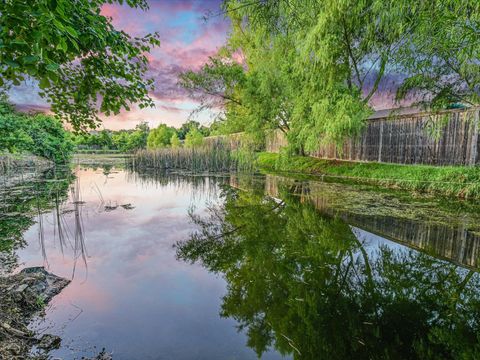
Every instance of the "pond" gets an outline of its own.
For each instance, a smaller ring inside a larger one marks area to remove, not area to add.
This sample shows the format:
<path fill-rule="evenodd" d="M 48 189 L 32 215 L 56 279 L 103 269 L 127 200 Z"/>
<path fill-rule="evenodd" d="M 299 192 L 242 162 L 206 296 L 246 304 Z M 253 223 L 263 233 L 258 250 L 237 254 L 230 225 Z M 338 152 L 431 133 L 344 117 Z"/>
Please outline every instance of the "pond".
<path fill-rule="evenodd" d="M 117 359 L 352 359 L 476 358 L 480 348 L 480 278 L 477 272 L 480 249 L 480 208 L 477 204 L 422 197 L 358 186 L 330 183 L 312 179 L 293 179 L 270 175 L 241 175 L 193 176 L 178 174 L 138 173 L 110 165 L 97 168 L 78 166 L 71 171 L 44 174 L 41 180 L 29 181 L 3 189 L 0 225 L 3 245 L 0 259 L 4 272 L 15 272 L 25 267 L 45 266 L 51 273 L 73 280 L 48 306 L 45 313 L 31 324 L 32 329 L 61 336 L 63 345 L 49 354 L 54 358 L 71 359 L 94 356 L 104 348 Z"/>

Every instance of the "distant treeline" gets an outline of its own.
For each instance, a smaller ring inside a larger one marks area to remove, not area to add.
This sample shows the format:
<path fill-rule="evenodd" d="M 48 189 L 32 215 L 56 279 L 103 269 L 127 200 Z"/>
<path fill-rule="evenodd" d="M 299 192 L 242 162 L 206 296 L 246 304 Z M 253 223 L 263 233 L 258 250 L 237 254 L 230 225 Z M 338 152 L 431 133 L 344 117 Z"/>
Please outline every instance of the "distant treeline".
<path fill-rule="evenodd" d="M 0 153 L 22 154 L 25 153 L 32 154 L 43 157 L 58 163 L 66 163 L 70 158 L 74 148 L 74 144 L 71 134 L 64 129 L 62 122 L 53 116 L 42 114 L 28 114 L 15 111 L 14 107 L 4 97 L 0 99 Z"/>
<path fill-rule="evenodd" d="M 150 129 L 147 123 L 143 122 L 136 126 L 135 129 L 114 131 L 109 130 L 93 131 L 95 132 L 74 135 L 74 141 L 78 150 L 114 150 L 122 152 L 133 152 L 145 148 L 153 149 L 171 147 L 191 147 L 203 144 L 203 137 L 211 135 L 212 129 L 202 125 L 195 121 L 190 121 L 183 124 L 179 129 L 162 124 L 155 128 Z"/>

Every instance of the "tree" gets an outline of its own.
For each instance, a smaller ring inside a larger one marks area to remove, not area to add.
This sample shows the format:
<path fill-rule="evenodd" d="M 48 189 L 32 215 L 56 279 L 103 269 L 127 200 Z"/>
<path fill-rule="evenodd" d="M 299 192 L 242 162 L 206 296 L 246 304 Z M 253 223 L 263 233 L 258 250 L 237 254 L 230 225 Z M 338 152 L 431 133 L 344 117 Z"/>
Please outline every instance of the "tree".
<path fill-rule="evenodd" d="M 130 37 L 126 32 L 115 30 L 110 19 L 100 14 L 101 7 L 104 3 L 123 2 L 122 0 L 58 0 L 54 1 L 40 0 L 25 1 L 19 0 L 0 1 L 0 60 L 2 64 L 0 71 L 0 86 L 18 85 L 28 77 L 38 81 L 42 96 L 51 104 L 51 109 L 61 118 L 71 123 L 76 130 L 96 127 L 99 122 L 98 115 L 99 111 L 107 115 L 119 113 L 121 109 L 129 110 L 132 103 L 138 103 L 140 108 L 154 105 L 148 94 L 153 88 L 153 80 L 145 78 L 148 61 L 145 55 L 152 47 L 159 45 L 158 33 L 149 34 L 144 37 Z M 129 6 L 145 10 L 149 7 L 145 0 L 127 0 Z"/>
<path fill-rule="evenodd" d="M 148 136 L 147 142 L 147 146 L 149 149 L 153 149 L 157 148 L 166 147 L 170 145 L 170 141 L 172 137 L 176 132 L 175 129 L 164 124 L 160 124 L 157 128 L 151 130 Z"/>
<path fill-rule="evenodd" d="M 109 149 L 113 147 L 113 144 L 111 132 L 105 129 L 104 129 L 98 133 L 99 138 L 99 142 L 101 147 L 107 149 Z"/>
<path fill-rule="evenodd" d="M 201 106 L 222 104 L 225 113 L 220 129 L 234 129 L 258 134 L 278 128 L 286 133 L 293 152 L 316 151 L 320 142 L 341 144 L 345 138 L 359 134 L 367 117 L 372 111 L 371 102 L 382 84 L 386 86 L 389 81 L 399 83 L 398 100 L 416 92 L 416 99 L 433 108 L 445 107 L 452 102 L 479 103 L 479 46 L 479 3 L 473 0 L 444 2 L 439 0 L 412 4 L 409 0 L 326 1 L 282 0 L 251 1 L 247 0 L 226 0 L 223 8 L 233 24 L 227 45 L 198 72 L 188 72 L 183 75 L 181 84 L 201 101 Z M 235 63 L 238 54 L 242 54 L 242 64 Z"/>
<path fill-rule="evenodd" d="M 26 114 L 15 112 L 12 105 L 0 101 L 0 151 L 5 150 L 12 153 L 30 153 L 47 158 L 57 163 L 65 163 L 70 159 L 74 145 L 69 133 L 65 131 L 60 121 L 52 116 L 43 114 Z"/>
<path fill-rule="evenodd" d="M 148 123 L 145 121 L 141 121 L 140 123 L 135 126 L 135 130 L 134 133 L 138 133 L 138 139 L 139 137 L 138 143 L 138 147 L 136 148 L 146 148 L 147 146 L 147 141 L 150 130 Z"/>
<path fill-rule="evenodd" d="M 49 115 L 41 114 L 37 114 L 26 120 L 27 131 L 33 142 L 31 150 L 34 154 L 50 159 L 57 163 L 68 163 L 74 148 L 73 142 L 68 132 L 64 130 L 62 123 L 57 119 Z"/>
<path fill-rule="evenodd" d="M 415 97 L 420 104 L 436 109 L 443 109 L 455 103 L 461 103 L 475 106 L 480 104 L 480 64 L 478 60 L 480 56 L 480 5 L 478 1 L 431 1 L 423 3 L 419 11 L 419 21 L 416 29 L 410 40 L 409 46 L 402 47 L 399 61 L 402 71 L 407 75 L 397 93 L 397 99 L 403 99 L 409 95 Z"/>
<path fill-rule="evenodd" d="M 177 148 L 181 147 L 181 142 L 176 132 L 172 135 L 172 136 L 170 140 L 170 144 L 172 148 Z"/>
<path fill-rule="evenodd" d="M 204 110 L 215 110 L 222 109 L 227 110 L 230 106 L 234 107 L 242 104 L 238 93 L 236 95 L 236 89 L 245 79 L 245 75 L 243 67 L 228 57 L 229 56 L 217 56 L 209 57 L 209 61 L 198 71 L 186 71 L 180 75 L 179 85 L 187 90 L 188 94 L 200 103 L 199 107 L 193 112 L 200 112 Z M 180 139 L 184 139 L 188 131 L 194 127 L 199 129 L 201 125 L 193 120 L 183 124 L 179 132 Z"/>
<path fill-rule="evenodd" d="M 189 148 L 193 148 L 201 146 L 203 143 L 203 138 L 204 138 L 200 131 L 196 129 L 193 129 L 187 133 L 185 140 L 185 147 Z"/>
<path fill-rule="evenodd" d="M 122 152 L 127 152 L 127 146 L 129 134 L 128 132 L 124 130 L 125 131 L 120 131 L 113 134 L 112 137 L 112 142 L 114 147 L 118 150 Z"/>
<path fill-rule="evenodd" d="M 188 132 L 192 130 L 192 129 L 196 129 L 200 131 L 201 132 L 203 136 L 207 136 L 211 133 L 208 127 L 202 125 L 198 122 L 193 120 L 191 120 L 182 124 L 182 125 L 178 131 L 178 136 L 180 140 L 184 140 Z"/>

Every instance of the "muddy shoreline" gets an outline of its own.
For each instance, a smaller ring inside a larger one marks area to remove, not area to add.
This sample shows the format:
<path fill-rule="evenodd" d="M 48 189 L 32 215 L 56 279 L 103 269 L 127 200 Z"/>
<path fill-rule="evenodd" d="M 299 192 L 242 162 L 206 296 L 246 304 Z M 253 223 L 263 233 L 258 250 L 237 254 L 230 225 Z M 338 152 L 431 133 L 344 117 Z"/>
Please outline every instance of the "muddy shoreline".
<path fill-rule="evenodd" d="M 49 351 L 60 346 L 61 340 L 58 336 L 47 334 L 39 335 L 28 329 L 28 325 L 35 316 L 41 316 L 47 304 L 69 284 L 70 280 L 62 278 L 48 272 L 42 267 L 25 268 L 17 274 L 0 278 L 0 359 L 46 359 Z M 33 348 L 38 349 L 38 354 L 32 355 Z"/>

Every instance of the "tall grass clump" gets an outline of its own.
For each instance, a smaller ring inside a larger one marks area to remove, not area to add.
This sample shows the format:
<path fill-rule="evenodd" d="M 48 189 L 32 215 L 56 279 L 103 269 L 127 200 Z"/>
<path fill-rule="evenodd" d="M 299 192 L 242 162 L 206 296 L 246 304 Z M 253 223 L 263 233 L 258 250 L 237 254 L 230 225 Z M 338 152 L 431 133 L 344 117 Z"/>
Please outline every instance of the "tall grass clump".
<path fill-rule="evenodd" d="M 255 167 L 254 162 L 255 157 L 248 148 L 232 149 L 229 143 L 220 139 L 216 141 L 206 142 L 198 146 L 188 147 L 174 147 L 145 150 L 141 150 L 135 153 L 132 159 L 132 166 L 136 169 L 177 170 L 184 170 L 194 172 L 220 172 L 243 171 L 253 171 Z"/>

